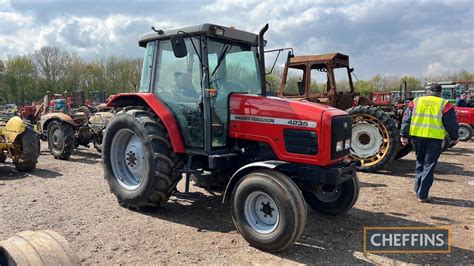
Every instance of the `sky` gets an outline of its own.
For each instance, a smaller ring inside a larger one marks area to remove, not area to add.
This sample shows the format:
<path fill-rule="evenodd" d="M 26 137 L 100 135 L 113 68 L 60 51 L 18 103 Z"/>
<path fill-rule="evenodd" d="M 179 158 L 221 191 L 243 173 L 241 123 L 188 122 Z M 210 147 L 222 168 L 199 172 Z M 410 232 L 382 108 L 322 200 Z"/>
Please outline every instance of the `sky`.
<path fill-rule="evenodd" d="M 29 54 L 43 46 L 56 46 L 88 59 L 98 59 L 113 55 L 129 57 L 142 57 L 144 50 L 137 45 L 139 35 L 149 32 L 152 25 L 159 29 L 163 29 L 203 23 L 215 23 L 257 33 L 266 22 L 270 27 L 266 36 L 267 48 L 294 47 L 296 55 L 338 52 L 347 54 L 359 78 L 367 79 L 379 74 L 383 76 L 392 75 L 432 76 L 464 69 L 474 73 L 474 1 L 453 0 L 447 1 L 413 1 L 409 0 L 397 1 L 370 0 L 364 1 L 279 0 L 271 1 L 243 1 L 215 0 L 189 1 L 175 0 L 171 1 L 147 0 L 136 1 L 86 0 L 38 0 L 20 1 L 0 0 L 0 58 L 5 59 L 9 56 Z"/>

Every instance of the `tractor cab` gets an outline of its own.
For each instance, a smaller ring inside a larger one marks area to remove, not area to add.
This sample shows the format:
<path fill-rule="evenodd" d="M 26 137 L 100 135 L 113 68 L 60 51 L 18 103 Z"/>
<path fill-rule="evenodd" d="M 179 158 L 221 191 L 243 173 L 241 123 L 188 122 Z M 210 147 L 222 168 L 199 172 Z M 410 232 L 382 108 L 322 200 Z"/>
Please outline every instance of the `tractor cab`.
<path fill-rule="evenodd" d="M 140 92 L 145 93 L 153 93 L 175 116 L 186 147 L 189 152 L 198 151 L 204 151 L 210 154 L 218 154 L 226 150 L 228 126 L 228 97 L 231 93 L 238 94 L 262 94 L 262 82 L 257 47 L 258 36 L 232 28 L 206 24 L 173 30 L 159 31 L 141 37 L 139 43 L 141 47 L 146 47 L 145 62 L 142 73 Z"/>
<path fill-rule="evenodd" d="M 290 54 L 283 72 L 279 90 L 277 94 L 288 98 L 301 99 L 306 99 L 313 102 L 317 102 L 344 110 L 352 107 L 355 95 L 352 74 L 353 70 L 349 65 L 349 56 L 339 53 L 330 53 L 330 54 L 295 56 Z M 299 79 L 295 85 L 295 76 Z"/>

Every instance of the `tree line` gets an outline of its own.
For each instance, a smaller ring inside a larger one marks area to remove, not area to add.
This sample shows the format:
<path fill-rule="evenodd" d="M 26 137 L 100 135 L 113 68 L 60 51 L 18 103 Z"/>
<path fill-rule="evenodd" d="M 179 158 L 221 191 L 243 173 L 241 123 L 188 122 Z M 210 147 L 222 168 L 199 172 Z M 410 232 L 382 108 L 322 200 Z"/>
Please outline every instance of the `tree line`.
<path fill-rule="evenodd" d="M 123 92 L 137 91 L 139 87 L 139 83 L 142 64 L 142 58 L 133 59 L 122 57 L 111 56 L 107 58 L 87 61 L 76 54 L 68 52 L 57 47 L 43 47 L 31 54 L 25 55 L 10 56 L 5 60 L 0 60 L 0 97 L 6 98 L 7 102 L 21 104 L 28 104 L 32 101 L 41 99 L 46 92 L 59 93 L 77 91 L 81 90 L 85 92 L 87 98 L 88 92 L 103 90 L 108 95 Z"/>
<path fill-rule="evenodd" d="M 8 102 L 23 105 L 42 98 L 47 91 L 54 93 L 60 93 L 84 90 L 87 98 L 88 92 L 103 90 L 107 96 L 121 92 L 138 92 L 142 63 L 142 58 L 131 58 L 112 56 L 106 58 L 93 60 L 86 60 L 73 53 L 68 52 L 57 47 L 43 47 L 31 54 L 25 55 L 10 56 L 5 60 L 0 60 L 0 96 Z M 398 90 L 402 80 L 406 80 L 408 90 L 422 90 L 426 81 L 445 81 L 474 80 L 474 74 L 464 70 L 458 72 L 444 73 L 438 76 L 426 77 L 402 76 L 385 76 L 377 75 L 368 80 L 358 80 L 357 77 L 353 77 L 356 92 L 366 95 L 374 91 L 393 91 Z M 266 76 L 267 82 L 272 90 L 278 90 L 283 69 L 276 67 L 272 73 Z M 292 90 L 297 91 L 297 84 L 301 78 L 290 73 L 287 80 L 287 86 Z M 346 73 L 345 78 L 339 79 L 336 74 L 338 90 L 345 90 L 349 87 Z M 325 86 L 325 80 L 312 83 L 312 91 L 323 91 Z"/>

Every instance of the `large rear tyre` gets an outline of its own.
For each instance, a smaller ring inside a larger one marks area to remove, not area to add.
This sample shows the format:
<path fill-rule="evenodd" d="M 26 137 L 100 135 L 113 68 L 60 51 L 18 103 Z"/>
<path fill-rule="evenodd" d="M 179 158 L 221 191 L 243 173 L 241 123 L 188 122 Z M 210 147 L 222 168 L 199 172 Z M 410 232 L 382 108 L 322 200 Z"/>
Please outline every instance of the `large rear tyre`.
<path fill-rule="evenodd" d="M 48 145 L 50 149 L 50 153 L 57 159 L 66 160 L 70 158 L 70 156 L 76 145 L 75 140 L 75 131 L 72 125 L 68 123 L 58 120 L 54 120 L 48 124 L 47 130 L 48 138 Z"/>
<path fill-rule="evenodd" d="M 166 129 L 155 115 L 147 111 L 133 109 L 120 113 L 112 119 L 107 127 L 103 141 L 102 159 L 105 177 L 113 194 L 122 205 L 135 208 L 157 207 L 161 203 L 166 202 L 183 175 L 174 169 L 182 166 L 182 158 L 174 153 Z"/>
<path fill-rule="evenodd" d="M 458 129 L 459 139 L 461 141 L 467 141 L 471 139 L 472 135 L 472 131 L 473 131 L 471 126 L 467 124 L 463 123 L 459 123 L 459 131 Z"/>
<path fill-rule="evenodd" d="M 367 106 L 359 106 L 346 110 L 352 117 L 352 128 L 351 153 L 349 156 L 352 160 L 359 161 L 358 171 L 366 172 L 375 172 L 394 159 L 398 143 L 398 130 L 393 119 L 381 110 L 375 107 Z"/>
<path fill-rule="evenodd" d="M 306 201 L 311 208 L 321 213 L 331 215 L 337 215 L 345 213 L 352 208 L 358 199 L 360 187 L 357 175 L 355 174 L 353 178 L 338 185 L 333 185 L 323 184 L 319 186 L 315 192 L 307 191 L 303 191 L 303 195 Z"/>
<path fill-rule="evenodd" d="M 235 225 L 240 234 L 253 246 L 264 251 L 273 252 L 283 250 L 289 247 L 297 240 L 301 237 L 307 220 L 307 212 L 301 192 L 289 177 L 279 172 L 272 170 L 260 170 L 248 174 L 239 181 L 232 194 L 231 205 L 232 218 Z"/>
<path fill-rule="evenodd" d="M 20 159 L 15 159 L 13 162 L 15 166 L 17 171 L 23 172 L 27 172 L 31 171 L 36 168 L 36 164 L 37 164 L 40 151 L 39 142 L 39 138 L 32 128 L 27 127 L 20 137 L 21 153 Z"/>

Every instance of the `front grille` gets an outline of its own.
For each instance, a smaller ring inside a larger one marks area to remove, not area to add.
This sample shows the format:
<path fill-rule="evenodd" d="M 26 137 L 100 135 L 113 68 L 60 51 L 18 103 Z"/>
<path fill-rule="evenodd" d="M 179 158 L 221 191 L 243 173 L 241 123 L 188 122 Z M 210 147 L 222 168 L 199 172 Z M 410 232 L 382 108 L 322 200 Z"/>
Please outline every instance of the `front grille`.
<path fill-rule="evenodd" d="M 348 155 L 350 152 L 350 147 L 346 149 L 346 141 L 351 139 L 352 129 L 352 121 L 350 115 L 345 115 L 341 116 L 336 116 L 332 118 L 332 123 L 331 154 L 331 159 L 336 159 Z M 337 142 L 342 140 L 342 150 L 337 151 Z"/>
<path fill-rule="evenodd" d="M 298 154 L 313 155 L 317 155 L 318 151 L 317 133 L 313 131 L 306 130 L 284 129 L 283 133 L 284 139 L 285 148 L 288 152 Z"/>

